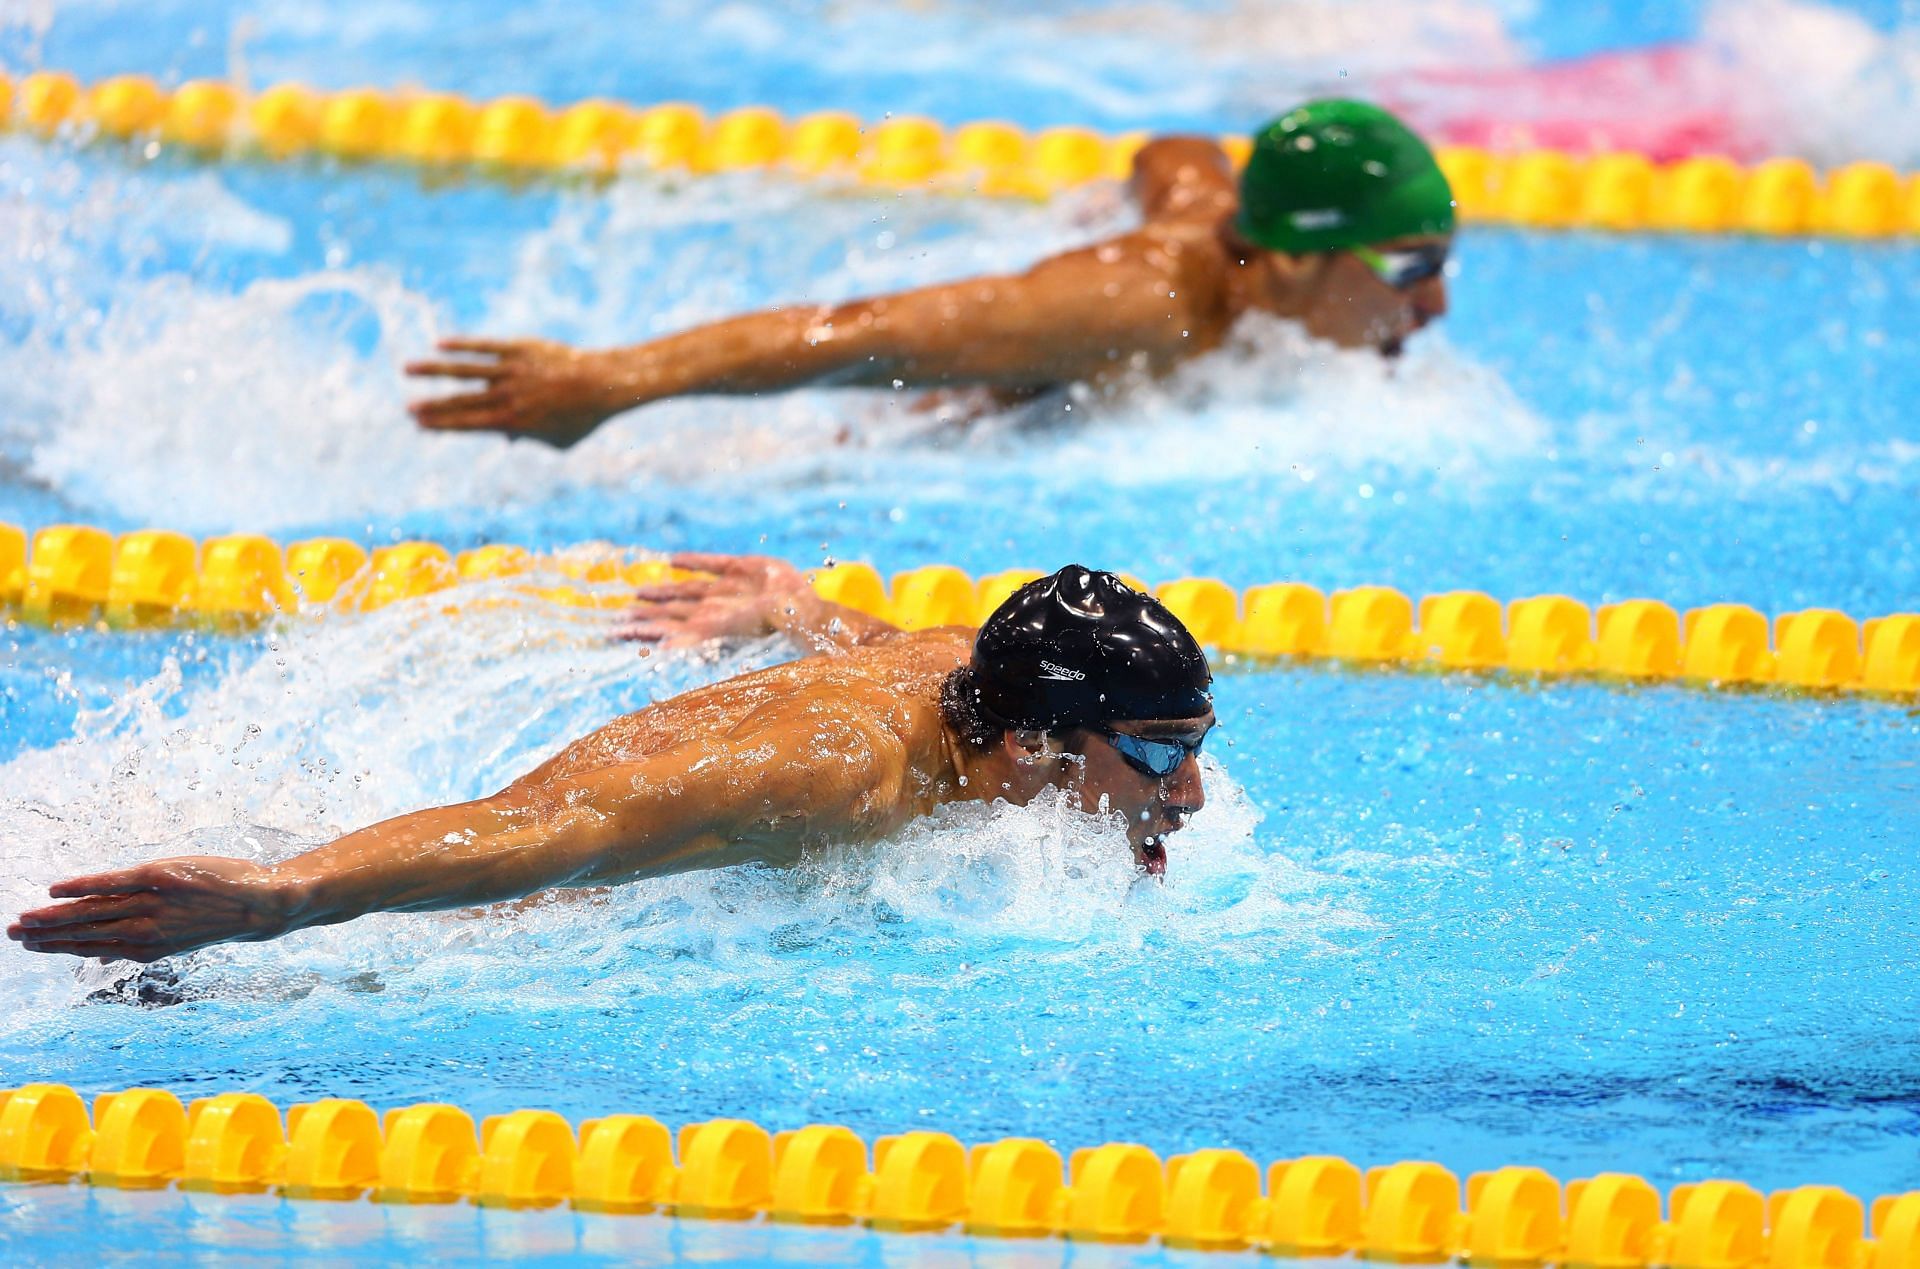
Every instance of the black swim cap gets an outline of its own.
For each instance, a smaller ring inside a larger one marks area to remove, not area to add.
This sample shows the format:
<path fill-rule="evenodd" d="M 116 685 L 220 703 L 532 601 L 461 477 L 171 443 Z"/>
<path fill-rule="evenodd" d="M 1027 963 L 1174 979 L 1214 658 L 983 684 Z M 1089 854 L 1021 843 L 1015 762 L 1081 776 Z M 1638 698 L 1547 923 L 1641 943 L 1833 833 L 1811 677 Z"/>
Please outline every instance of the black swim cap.
<path fill-rule="evenodd" d="M 1209 665 L 1201 648 L 1173 613 L 1153 598 L 1133 590 L 1113 574 L 1070 565 L 1018 589 L 983 624 L 972 651 L 971 668 L 979 704 L 991 718 L 1013 728 L 1048 730 L 1125 720 L 1192 718 L 1211 709 Z"/>

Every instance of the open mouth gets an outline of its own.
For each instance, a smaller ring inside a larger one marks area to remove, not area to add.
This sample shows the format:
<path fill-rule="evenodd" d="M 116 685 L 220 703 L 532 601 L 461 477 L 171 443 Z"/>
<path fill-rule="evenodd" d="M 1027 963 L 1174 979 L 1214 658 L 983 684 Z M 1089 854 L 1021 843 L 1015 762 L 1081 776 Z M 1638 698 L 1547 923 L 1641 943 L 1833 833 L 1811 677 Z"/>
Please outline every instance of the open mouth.
<path fill-rule="evenodd" d="M 1156 838 L 1147 840 L 1140 848 L 1144 871 L 1150 875 L 1164 875 L 1167 867 L 1167 859 L 1164 844 Z"/>

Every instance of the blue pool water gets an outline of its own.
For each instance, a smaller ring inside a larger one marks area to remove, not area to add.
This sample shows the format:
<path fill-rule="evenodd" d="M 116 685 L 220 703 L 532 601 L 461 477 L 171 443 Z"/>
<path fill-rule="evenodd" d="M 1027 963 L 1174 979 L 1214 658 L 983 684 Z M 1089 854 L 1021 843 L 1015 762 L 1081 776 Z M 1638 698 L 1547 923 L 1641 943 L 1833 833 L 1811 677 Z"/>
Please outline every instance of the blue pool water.
<path fill-rule="evenodd" d="M 1439 1160 L 1457 1171 L 1533 1162 L 1565 1178 L 1622 1168 L 1664 1184 L 1724 1174 L 1765 1187 L 1829 1181 L 1868 1197 L 1920 1186 L 1919 719 L 1891 703 L 1300 667 L 1223 675 L 1208 810 L 1173 844 L 1170 885 L 1141 885 L 1103 831 L 1055 808 L 956 808 L 872 850 L 831 854 L 790 875 L 745 870 L 629 887 L 601 901 L 493 918 L 391 917 L 186 959 L 165 1009 L 126 1004 L 125 971 L 0 951 L 0 1081 L 362 1097 L 383 1106 L 436 1098 L 472 1109 L 846 1123 L 868 1137 L 912 1127 L 1090 1143 Z M 1451 318 L 1392 371 L 1266 325 L 1161 384 L 947 430 L 885 393 L 677 403 L 629 417 L 569 454 L 410 431 L 396 365 L 452 329 L 613 343 L 771 302 L 836 297 L 1022 263 L 1129 223 L 1111 188 L 1044 207 L 805 189 L 777 179 L 632 180 L 607 191 L 422 184 L 407 173 L 149 163 L 0 137 L 0 521 L 475 542 L 626 543 L 987 570 L 1079 559 L 1147 575 L 1661 599 L 1876 613 L 1920 610 L 1918 254 L 1910 246 L 1464 234 Z M 614 618 L 465 602 L 453 621 L 428 603 L 241 640 L 7 630 L 0 642 L 0 910 L 17 911 L 54 878 L 166 852 L 277 856 L 390 813 L 491 790 L 615 713 L 785 654 L 776 644 L 645 660 L 605 638 Z M 741 101 L 1136 126 L 1238 126 L 1257 116 L 1254 96 L 1317 83 L 1351 46 L 1376 76 L 1429 56 L 1409 42 L 1360 40 L 1326 7 L 1293 7 L 1299 57 L 1272 73 L 1234 39 L 1234 5 L 846 6 L 825 27 L 804 7 L 650 5 L 630 21 L 679 34 L 656 56 L 605 38 L 601 7 L 562 19 L 461 7 L 255 5 L 55 6 L 0 26 L 8 64 L 219 73 L 236 30 L 258 77 Z M 363 1258 L 585 1255 L 718 1261 L 1048 1258 L 1064 1251 L 656 1222 L 0 1188 L 0 1246 L 15 1260 L 133 1256 L 154 1245 L 240 1256 L 350 1247 Z M 1604 19 L 1496 4 L 1424 7 L 1457 34 L 1446 56 L 1559 56 L 1693 35 L 1741 6 L 1612 6 Z M 1900 14 L 1860 10 L 1898 57 Z M 1816 6 L 1758 5 L 1778 19 L 1842 21 Z M 1035 51 L 1071 34 L 1074 66 Z"/>

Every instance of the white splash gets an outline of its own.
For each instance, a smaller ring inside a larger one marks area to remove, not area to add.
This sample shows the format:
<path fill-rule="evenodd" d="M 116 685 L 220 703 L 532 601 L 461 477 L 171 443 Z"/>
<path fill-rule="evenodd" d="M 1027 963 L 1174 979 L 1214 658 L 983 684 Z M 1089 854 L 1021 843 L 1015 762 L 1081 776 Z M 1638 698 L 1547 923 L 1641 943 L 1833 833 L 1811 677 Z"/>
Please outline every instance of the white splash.
<path fill-rule="evenodd" d="M 1799 155 L 1823 166 L 1870 158 L 1908 169 L 1920 163 L 1920 29 L 1911 16 L 1893 32 L 1883 32 L 1858 15 L 1833 5 L 1796 0 L 1716 0 L 1704 17 L 1700 40 L 1706 51 L 1727 64 L 1736 86 L 1734 101 L 1749 133 L 1770 153 Z"/>

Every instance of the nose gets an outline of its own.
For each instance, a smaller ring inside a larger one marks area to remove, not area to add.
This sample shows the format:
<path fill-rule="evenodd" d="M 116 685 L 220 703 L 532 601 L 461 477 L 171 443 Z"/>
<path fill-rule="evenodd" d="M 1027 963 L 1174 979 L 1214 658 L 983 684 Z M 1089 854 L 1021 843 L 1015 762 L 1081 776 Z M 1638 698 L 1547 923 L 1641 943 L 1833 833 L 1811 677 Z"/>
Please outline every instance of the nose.
<path fill-rule="evenodd" d="M 1449 305 L 1449 299 L 1445 279 L 1439 275 L 1425 280 L 1415 286 L 1409 294 L 1417 325 L 1423 326 L 1446 315 Z"/>
<path fill-rule="evenodd" d="M 1162 800 L 1170 810 L 1175 810 L 1190 815 L 1199 811 L 1205 804 L 1203 781 L 1197 756 L 1189 755 L 1163 785 L 1161 795 Z"/>

